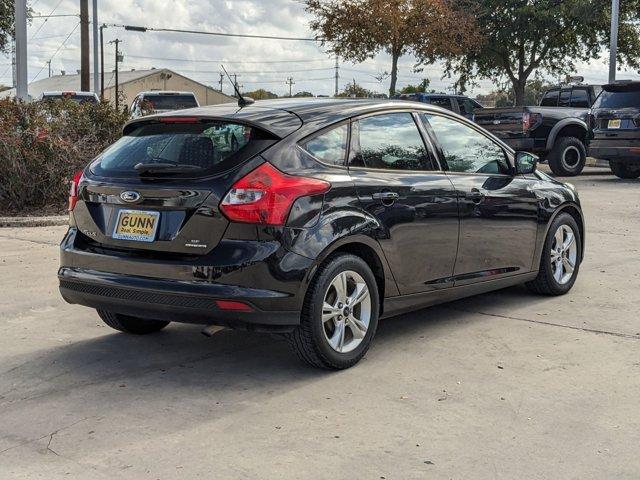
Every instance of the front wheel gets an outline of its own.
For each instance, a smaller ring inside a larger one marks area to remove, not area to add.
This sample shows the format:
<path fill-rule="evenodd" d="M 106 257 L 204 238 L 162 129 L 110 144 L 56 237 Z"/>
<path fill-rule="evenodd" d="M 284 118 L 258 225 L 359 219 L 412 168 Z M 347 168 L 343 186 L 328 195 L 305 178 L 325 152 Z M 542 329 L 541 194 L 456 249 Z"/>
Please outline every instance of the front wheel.
<path fill-rule="evenodd" d="M 613 174 L 619 178 L 624 179 L 634 179 L 640 177 L 640 165 L 630 165 L 625 163 L 614 161 L 609 161 L 610 168 Z"/>
<path fill-rule="evenodd" d="M 548 156 L 548 160 L 549 166 L 553 173 L 558 176 L 575 176 L 581 174 L 586 162 L 586 150 L 584 145 L 580 139 L 575 137 L 559 137 L 556 141 Z"/>
<path fill-rule="evenodd" d="M 155 320 L 145 319 L 116 313 L 103 310 L 97 310 L 98 314 L 105 324 L 116 330 L 126 333 L 140 335 L 150 334 L 161 330 L 167 326 L 170 322 Z"/>
<path fill-rule="evenodd" d="M 302 311 L 300 324 L 288 337 L 292 348 L 303 361 L 315 367 L 330 369 L 343 369 L 353 366 L 364 356 L 370 345 L 377 328 L 379 309 L 379 301 L 377 283 L 369 266 L 359 257 L 348 254 L 340 254 L 329 258 L 321 267 L 308 288 Z"/>
<path fill-rule="evenodd" d="M 578 226 L 576 220 L 567 213 L 560 213 L 552 223 L 547 234 L 543 250 L 537 277 L 532 281 L 526 284 L 529 289 L 536 293 L 547 295 L 562 295 L 568 292 L 576 281 L 582 257 L 582 243 Z"/>

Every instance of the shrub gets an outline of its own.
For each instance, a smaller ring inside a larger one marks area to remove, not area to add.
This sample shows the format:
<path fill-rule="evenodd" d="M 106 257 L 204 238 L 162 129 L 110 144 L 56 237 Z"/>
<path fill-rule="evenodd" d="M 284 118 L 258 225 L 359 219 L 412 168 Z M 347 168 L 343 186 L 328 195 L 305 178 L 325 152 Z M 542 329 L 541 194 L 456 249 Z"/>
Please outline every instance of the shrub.
<path fill-rule="evenodd" d="M 128 118 L 124 112 L 119 112 L 106 101 L 97 105 L 87 104 L 77 104 L 71 101 L 41 102 L 23 103 L 6 99 L 0 101 L 0 215 L 61 212 L 65 210 L 70 178 L 99 153 L 121 136 L 121 128 Z"/>

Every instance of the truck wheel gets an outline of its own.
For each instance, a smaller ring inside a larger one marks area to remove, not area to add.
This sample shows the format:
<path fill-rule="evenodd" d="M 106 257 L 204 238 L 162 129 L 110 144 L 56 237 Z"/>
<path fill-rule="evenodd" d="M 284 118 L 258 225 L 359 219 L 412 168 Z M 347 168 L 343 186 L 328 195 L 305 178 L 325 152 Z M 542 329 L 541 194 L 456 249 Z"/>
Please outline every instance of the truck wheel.
<path fill-rule="evenodd" d="M 609 161 L 610 168 L 613 174 L 619 178 L 624 179 L 634 179 L 640 177 L 640 165 L 629 165 L 621 162 L 613 161 Z"/>
<path fill-rule="evenodd" d="M 97 310 L 98 314 L 105 324 L 116 330 L 126 333 L 140 335 L 150 334 L 161 330 L 171 322 L 145 319 L 120 314 L 102 310 Z"/>
<path fill-rule="evenodd" d="M 575 176 L 580 174 L 584 167 L 586 160 L 586 150 L 584 145 L 581 140 L 575 137 L 559 137 L 556 141 L 548 156 L 549 166 L 554 174 L 558 176 Z"/>

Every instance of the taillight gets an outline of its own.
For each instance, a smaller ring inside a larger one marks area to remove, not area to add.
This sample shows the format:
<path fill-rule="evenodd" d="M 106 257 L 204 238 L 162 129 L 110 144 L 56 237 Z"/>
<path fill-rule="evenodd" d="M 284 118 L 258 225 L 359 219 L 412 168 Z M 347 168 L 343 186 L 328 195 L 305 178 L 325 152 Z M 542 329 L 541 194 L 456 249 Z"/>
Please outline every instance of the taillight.
<path fill-rule="evenodd" d="M 322 194 L 328 191 L 331 187 L 330 183 L 318 179 L 289 175 L 282 172 L 266 161 L 261 165 L 237 181 L 225 196 L 220 205 L 221 212 L 230 220 L 238 222 L 280 226 L 285 224 L 293 203 L 299 198 L 307 196 Z"/>
<path fill-rule="evenodd" d="M 523 131 L 527 131 L 531 130 L 535 126 L 536 126 L 542 116 L 538 113 L 524 112 L 523 117 Z"/>
<path fill-rule="evenodd" d="M 78 171 L 70 182 L 69 198 L 68 209 L 69 212 L 73 211 L 76 205 L 78 198 L 78 190 L 79 184 L 83 174 L 83 171 Z"/>
<path fill-rule="evenodd" d="M 588 127 L 591 131 L 592 130 L 596 127 L 596 122 L 595 117 L 592 113 L 588 113 L 586 118 Z"/>

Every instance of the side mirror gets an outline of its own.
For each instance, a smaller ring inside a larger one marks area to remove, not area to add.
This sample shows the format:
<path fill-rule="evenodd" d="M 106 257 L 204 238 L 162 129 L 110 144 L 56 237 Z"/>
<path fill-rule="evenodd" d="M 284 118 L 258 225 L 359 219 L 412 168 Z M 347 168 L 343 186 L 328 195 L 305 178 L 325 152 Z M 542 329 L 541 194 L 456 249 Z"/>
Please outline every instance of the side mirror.
<path fill-rule="evenodd" d="M 538 157 L 530 153 L 521 151 L 517 151 L 515 157 L 515 165 L 516 173 L 521 174 L 533 174 L 536 170 L 538 161 Z"/>

